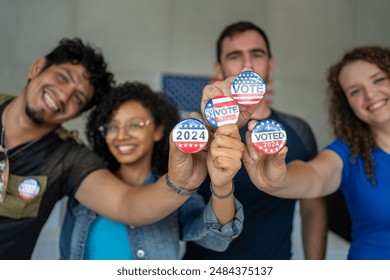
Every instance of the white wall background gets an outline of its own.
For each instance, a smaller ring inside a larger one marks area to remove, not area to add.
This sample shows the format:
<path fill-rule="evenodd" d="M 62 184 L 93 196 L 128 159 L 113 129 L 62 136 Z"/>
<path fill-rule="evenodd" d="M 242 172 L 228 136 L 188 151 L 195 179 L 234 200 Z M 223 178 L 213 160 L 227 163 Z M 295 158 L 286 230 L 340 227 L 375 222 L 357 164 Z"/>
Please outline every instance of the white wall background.
<path fill-rule="evenodd" d="M 126 80 L 137 80 L 148 83 L 155 89 L 159 88 L 159 75 L 163 72 L 182 74 L 211 75 L 215 52 L 215 40 L 224 26 L 238 20 L 250 20 L 264 28 L 270 37 L 272 51 L 276 62 L 274 107 L 305 118 L 311 124 L 321 149 L 333 137 L 328 127 L 325 102 L 325 74 L 328 67 L 339 59 L 342 53 L 358 45 L 371 44 L 390 45 L 390 2 L 386 0 L 232 0 L 25 0 L 0 0 L 0 91 L 16 95 L 21 91 L 27 79 L 27 72 L 34 59 L 45 54 L 53 48 L 62 37 L 72 37 L 77 36 L 101 48 L 119 82 Z M 83 137 L 83 118 L 67 123 L 67 127 L 79 129 Z"/>

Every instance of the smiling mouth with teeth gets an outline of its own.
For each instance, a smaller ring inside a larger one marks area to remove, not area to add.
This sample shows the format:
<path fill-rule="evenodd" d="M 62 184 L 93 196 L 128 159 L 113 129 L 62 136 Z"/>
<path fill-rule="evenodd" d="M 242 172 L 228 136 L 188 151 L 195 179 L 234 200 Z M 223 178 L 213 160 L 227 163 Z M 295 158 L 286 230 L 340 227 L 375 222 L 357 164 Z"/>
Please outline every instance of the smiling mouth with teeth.
<path fill-rule="evenodd" d="M 118 146 L 118 150 L 121 152 L 129 152 L 135 149 L 135 146 L 133 145 L 120 145 L 122 146 Z"/>
<path fill-rule="evenodd" d="M 50 94 L 45 93 L 44 96 L 45 101 L 48 106 L 53 110 L 57 112 L 59 111 L 59 109 L 54 101 L 49 95 Z"/>
<path fill-rule="evenodd" d="M 370 108 L 367 108 L 371 111 L 375 110 L 385 105 L 387 101 L 388 100 L 385 100 L 378 102 L 368 107 Z"/>

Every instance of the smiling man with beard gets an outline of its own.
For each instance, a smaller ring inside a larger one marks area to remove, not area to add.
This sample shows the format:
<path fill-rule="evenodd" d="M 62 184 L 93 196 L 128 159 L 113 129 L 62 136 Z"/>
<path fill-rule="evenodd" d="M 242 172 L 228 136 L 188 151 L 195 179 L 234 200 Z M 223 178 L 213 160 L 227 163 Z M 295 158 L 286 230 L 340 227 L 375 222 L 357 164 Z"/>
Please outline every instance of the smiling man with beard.
<path fill-rule="evenodd" d="M 7 100 L 0 105 L 1 121 L 1 146 L 4 153 L 3 167 L 0 171 L 1 181 L 4 185 L 0 194 L 0 259 L 30 259 L 39 234 L 57 201 L 66 196 L 71 196 L 87 207 L 108 218 L 131 225 L 138 226 L 154 222 L 168 215 L 184 203 L 190 196 L 181 196 L 169 187 L 164 175 L 149 188 L 129 187 L 110 172 L 102 161 L 94 153 L 71 137 L 65 137 L 61 125 L 65 122 L 78 116 L 92 107 L 105 95 L 109 93 L 114 82 L 113 76 L 107 69 L 107 64 L 99 51 L 77 39 L 62 39 L 58 46 L 46 56 L 38 59 L 33 63 L 28 73 L 28 83 L 17 97 Z M 206 152 L 189 155 L 178 150 L 171 141 L 168 172 L 171 183 L 183 191 L 191 192 L 201 184 L 207 173 L 205 161 Z"/>

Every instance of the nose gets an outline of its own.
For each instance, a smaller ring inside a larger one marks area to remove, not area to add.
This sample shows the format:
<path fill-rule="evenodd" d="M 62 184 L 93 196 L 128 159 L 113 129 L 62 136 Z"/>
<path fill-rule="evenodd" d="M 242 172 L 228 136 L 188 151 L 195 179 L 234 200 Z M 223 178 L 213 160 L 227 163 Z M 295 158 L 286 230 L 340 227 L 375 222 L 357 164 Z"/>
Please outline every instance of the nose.
<path fill-rule="evenodd" d="M 251 55 L 247 54 L 245 55 L 244 56 L 244 65 L 242 65 L 246 68 L 250 68 L 253 69 L 253 64 Z"/>
<path fill-rule="evenodd" d="M 129 137 L 130 137 L 126 131 L 125 127 L 120 127 L 118 130 L 117 135 L 117 139 L 122 140 L 120 139 L 125 139 Z"/>
<path fill-rule="evenodd" d="M 367 100 L 371 100 L 376 94 L 376 90 L 372 87 L 367 87 L 364 92 L 365 98 Z"/>
<path fill-rule="evenodd" d="M 70 100 L 72 96 L 73 92 L 74 94 L 74 89 L 69 86 L 64 86 L 66 87 L 62 87 L 59 91 L 58 96 L 59 103 L 60 102 L 61 110 L 62 112 L 65 108 L 65 104 L 67 104 Z"/>

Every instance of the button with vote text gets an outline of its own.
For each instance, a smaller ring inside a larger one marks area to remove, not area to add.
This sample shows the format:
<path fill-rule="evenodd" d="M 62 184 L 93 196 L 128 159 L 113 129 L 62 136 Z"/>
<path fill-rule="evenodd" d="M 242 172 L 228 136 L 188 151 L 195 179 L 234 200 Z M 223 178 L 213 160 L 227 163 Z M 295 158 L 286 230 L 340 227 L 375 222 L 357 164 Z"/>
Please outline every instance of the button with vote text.
<path fill-rule="evenodd" d="M 258 74 L 252 71 L 244 71 L 237 75 L 233 80 L 231 86 L 231 93 L 233 97 L 237 103 L 245 106 L 249 106 L 254 105 L 261 101 L 266 91 L 266 86 L 263 78 Z"/>
<path fill-rule="evenodd" d="M 222 95 L 217 95 L 219 96 L 215 96 L 207 102 L 204 111 L 204 115 L 206 119 L 212 126 L 216 128 L 225 124 L 236 123 L 238 119 L 239 115 L 239 108 L 236 102 L 230 97 Z"/>

